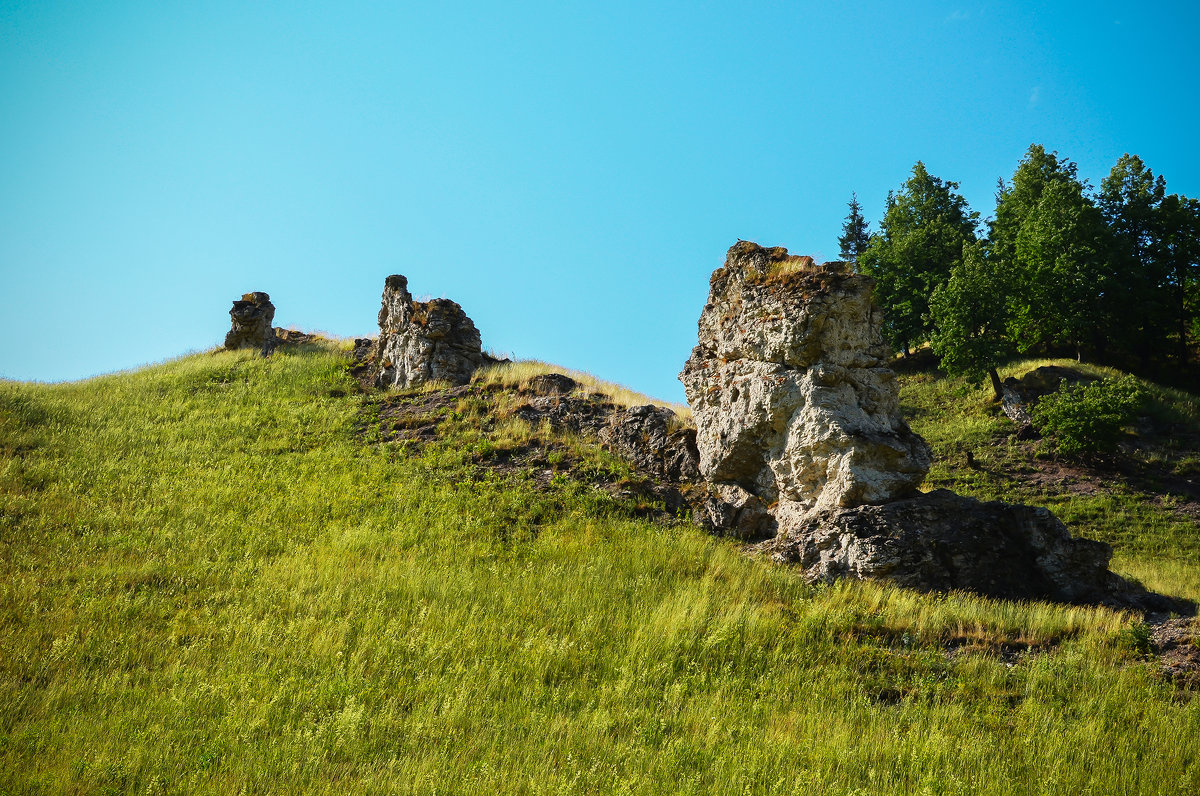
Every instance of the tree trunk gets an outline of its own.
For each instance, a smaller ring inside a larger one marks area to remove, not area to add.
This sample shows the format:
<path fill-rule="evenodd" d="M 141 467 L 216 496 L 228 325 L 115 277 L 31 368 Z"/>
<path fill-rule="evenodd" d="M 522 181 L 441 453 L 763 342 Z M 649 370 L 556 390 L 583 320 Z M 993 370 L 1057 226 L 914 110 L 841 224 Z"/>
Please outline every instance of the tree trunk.
<path fill-rule="evenodd" d="M 1187 315 L 1185 286 L 1183 282 L 1184 274 L 1178 274 L 1176 278 L 1177 284 L 1177 295 L 1178 333 L 1179 337 L 1178 350 L 1179 365 L 1185 367 L 1188 363 L 1187 334 Z"/>
<path fill-rule="evenodd" d="M 988 371 L 994 393 L 994 399 L 999 402 L 1003 397 L 1003 390 L 1001 380 L 995 367 L 991 367 Z"/>

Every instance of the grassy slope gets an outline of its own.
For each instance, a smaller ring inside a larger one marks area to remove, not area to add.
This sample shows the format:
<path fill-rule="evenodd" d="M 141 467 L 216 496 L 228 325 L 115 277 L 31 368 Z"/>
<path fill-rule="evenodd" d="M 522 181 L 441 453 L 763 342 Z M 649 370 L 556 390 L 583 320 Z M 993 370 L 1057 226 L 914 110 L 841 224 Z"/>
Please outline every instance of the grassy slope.
<path fill-rule="evenodd" d="M 1087 494 L 1021 477 L 1053 464 L 1044 444 L 1019 443 L 1010 436 L 1011 426 L 990 399 L 990 386 L 973 387 L 962 381 L 921 373 L 902 378 L 902 408 L 916 429 L 928 439 L 936 451 L 935 462 L 927 480 L 927 487 L 944 487 L 985 499 L 998 499 L 1049 506 L 1078 535 L 1106 541 L 1115 547 L 1114 567 L 1124 575 L 1135 577 L 1154 589 L 1200 601 L 1200 529 L 1194 516 L 1175 510 L 1176 499 L 1137 486 L 1100 468 L 1072 468 L 1074 473 L 1103 487 Z M 1200 430 L 1200 399 L 1180 391 L 1147 385 L 1151 396 L 1146 412 L 1160 428 L 1179 424 Z M 1171 439 L 1142 439 L 1130 455 L 1134 460 L 1190 475 L 1200 474 L 1192 450 L 1180 451 Z M 1041 365 L 1053 364 L 1078 369 L 1098 377 L 1118 375 L 1117 371 L 1062 359 L 1021 362 L 1001 374 L 1018 376 Z M 973 469 L 964 465 L 967 450 L 973 453 L 978 466 Z"/>
<path fill-rule="evenodd" d="M 1200 700 L 1182 699 L 1138 657 L 1129 618 L 1098 610 L 996 603 L 955 595 L 933 599 L 868 583 L 812 590 L 786 570 L 745 558 L 734 546 L 695 531 L 628 519 L 618 505 L 563 483 L 550 497 L 520 482 L 477 477 L 453 438 L 411 457 L 395 446 L 363 444 L 353 431 L 361 401 L 336 352 L 311 349 L 262 360 L 231 353 L 205 354 L 127 374 L 56 386 L 0 384 L 0 792 L 827 793 L 1193 793 L 1200 785 Z M 1053 647 L 1008 663 L 992 652 L 998 642 Z M 1186 552 L 1172 574 L 1196 595 L 1197 560 Z M 1147 562 L 1134 528 L 1128 561 Z M 950 638 L 963 647 L 954 657 L 942 649 Z"/>

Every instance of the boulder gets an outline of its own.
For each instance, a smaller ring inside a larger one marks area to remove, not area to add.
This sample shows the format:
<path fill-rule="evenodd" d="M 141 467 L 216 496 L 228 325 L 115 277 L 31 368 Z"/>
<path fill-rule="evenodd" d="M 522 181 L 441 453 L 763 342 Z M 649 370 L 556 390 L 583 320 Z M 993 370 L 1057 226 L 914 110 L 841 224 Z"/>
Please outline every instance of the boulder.
<path fill-rule="evenodd" d="M 1008 377 L 1002 383 L 1001 407 L 1005 414 L 1017 427 L 1016 438 L 1021 439 L 1032 439 L 1038 436 L 1029 411 L 1042 397 L 1058 390 L 1062 385 L 1075 386 L 1082 384 L 1089 384 L 1099 379 L 1072 368 L 1051 365 L 1039 367 L 1027 373 L 1019 379 Z"/>
<path fill-rule="evenodd" d="M 788 506 L 788 516 L 884 502 L 913 494 L 930 467 L 930 448 L 900 417 L 895 377 L 889 366 L 890 353 L 880 334 L 880 313 L 871 296 L 873 281 L 865 276 L 808 268 L 781 248 L 766 249 L 744 240 L 730 248 L 725 266 L 712 274 L 710 296 L 699 320 L 699 341 L 680 376 L 696 420 L 701 473 L 712 483 L 737 485 L 767 502 Z"/>
<path fill-rule="evenodd" d="M 386 278 L 378 320 L 380 332 L 373 351 L 373 383 L 379 387 L 412 387 L 431 381 L 444 381 L 456 386 L 466 384 L 483 360 L 480 335 L 473 323 L 458 304 L 447 299 L 436 299 L 426 302 L 415 302 L 407 287 L 407 279 L 401 275 L 392 275 Z"/>
<path fill-rule="evenodd" d="M 1047 508 L 982 501 L 941 490 L 880 505 L 840 509 L 807 516 L 790 526 L 789 533 L 760 546 L 777 560 L 798 565 L 808 580 L 828 582 L 841 577 L 883 579 L 920 590 L 966 590 L 991 597 L 1110 605 L 1114 607 L 1159 611 L 1170 604 L 1131 585 L 1107 569 L 1113 550 L 1105 543 L 1071 537 L 1066 527 Z"/>
<path fill-rule="evenodd" d="M 224 340 L 224 347 L 229 350 L 244 349 L 255 349 L 265 356 L 269 355 L 277 343 L 275 332 L 272 326 L 275 310 L 268 294 L 264 292 L 251 292 L 242 295 L 241 299 L 234 301 L 230 313 L 232 325 Z"/>
<path fill-rule="evenodd" d="M 699 473 L 694 430 L 685 428 L 671 429 L 676 416 L 670 409 L 652 405 L 643 405 L 613 412 L 609 423 L 599 430 L 600 440 L 610 449 L 625 457 L 638 469 L 668 481 L 679 482 L 697 480 Z"/>
<path fill-rule="evenodd" d="M 711 533 L 730 536 L 749 541 L 775 537 L 776 523 L 767 506 L 761 499 L 739 486 L 732 484 L 711 485 L 693 508 L 693 518 L 698 525 Z"/>
<path fill-rule="evenodd" d="M 982 502 L 943 490 L 923 495 L 917 490 L 930 465 L 930 448 L 900 417 L 897 388 L 880 330 L 881 316 L 871 297 L 872 279 L 854 274 L 808 267 L 780 248 L 768 249 L 740 240 L 712 277 L 710 296 L 699 321 L 699 342 L 680 375 L 696 420 L 700 471 L 708 481 L 706 497 L 693 515 L 704 528 L 748 539 L 764 539 L 754 547 L 800 567 L 808 580 L 827 581 L 842 577 L 883 579 L 921 590 L 963 589 L 994 597 L 1092 603 L 1147 610 L 1171 610 L 1171 602 L 1127 582 L 1107 569 L 1112 550 L 1104 543 L 1072 538 L 1063 524 L 1045 508 Z"/>
<path fill-rule="evenodd" d="M 529 380 L 528 387 L 529 391 L 536 395 L 544 396 L 549 395 L 565 395 L 570 393 L 578 387 L 578 382 L 564 374 L 556 373 L 545 373 L 533 377 Z"/>

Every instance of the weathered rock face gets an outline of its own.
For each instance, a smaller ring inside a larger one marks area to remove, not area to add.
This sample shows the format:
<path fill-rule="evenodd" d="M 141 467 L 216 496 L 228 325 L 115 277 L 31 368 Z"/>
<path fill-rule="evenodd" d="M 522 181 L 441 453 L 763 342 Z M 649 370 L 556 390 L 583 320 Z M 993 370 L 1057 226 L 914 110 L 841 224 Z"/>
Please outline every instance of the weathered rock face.
<path fill-rule="evenodd" d="M 828 581 L 841 577 L 887 579 L 903 586 L 924 590 L 968 590 L 988 596 L 1028 600 L 1045 599 L 1074 603 L 1103 603 L 1146 610 L 1161 608 L 1161 599 L 1133 587 L 1107 568 L 1113 551 L 1106 543 L 1071 537 L 1066 527 L 1046 508 L 982 501 L 941 490 L 881 505 L 840 509 L 808 516 L 790 528 L 790 533 L 760 545 L 778 560 L 800 565 L 809 580 Z"/>
<path fill-rule="evenodd" d="M 231 350 L 248 348 L 258 350 L 266 357 L 276 345 L 276 337 L 272 324 L 275 308 L 266 292 L 251 292 L 243 295 L 240 300 L 234 301 L 230 313 L 232 325 L 225 338 L 224 347 Z"/>
<path fill-rule="evenodd" d="M 373 380 L 377 387 L 411 387 L 430 381 L 445 381 L 455 385 L 466 384 L 483 361 L 480 333 L 458 304 L 447 299 L 436 299 L 426 302 L 414 302 L 407 288 L 407 279 L 399 274 L 387 277 L 378 319 L 380 330 L 373 354 Z"/>
<path fill-rule="evenodd" d="M 638 470 L 672 483 L 693 482 L 700 478 L 694 430 L 682 427 L 671 409 L 651 404 L 626 408 L 603 401 L 571 395 L 579 384 L 564 374 L 550 373 L 533 377 L 527 390 L 535 396 L 514 411 L 514 415 L 534 425 L 547 422 L 556 429 L 595 435 L 606 448 L 628 460 Z"/>
<path fill-rule="evenodd" d="M 714 531 L 762 541 L 756 546 L 782 561 L 798 564 L 808 579 L 881 578 L 922 590 L 964 589 L 996 597 L 1105 604 L 1143 610 L 1174 610 L 1170 601 L 1132 585 L 1106 569 L 1112 552 L 1106 544 L 1074 538 L 1047 509 L 977 501 L 942 490 L 924 495 L 916 490 L 930 466 L 930 449 L 899 416 L 897 390 L 880 333 L 880 315 L 872 300 L 870 279 L 802 264 L 785 252 L 741 241 L 730 250 L 725 266 L 712 274 L 710 299 L 700 318 L 698 344 L 680 376 L 696 419 L 701 472 L 709 481 L 707 495 L 693 514 L 700 524 Z"/>
<path fill-rule="evenodd" d="M 767 249 L 741 241 L 730 249 L 725 266 L 712 274 L 710 298 L 699 320 L 699 342 L 680 376 L 696 419 L 701 471 L 711 483 L 736 485 L 769 504 L 776 503 L 775 518 L 799 519 L 811 512 L 885 502 L 912 494 L 930 467 L 930 449 L 899 415 L 897 390 L 880 331 L 880 315 L 871 297 L 872 281 L 866 277 L 813 268 L 810 258 L 789 257 L 785 248 Z"/>

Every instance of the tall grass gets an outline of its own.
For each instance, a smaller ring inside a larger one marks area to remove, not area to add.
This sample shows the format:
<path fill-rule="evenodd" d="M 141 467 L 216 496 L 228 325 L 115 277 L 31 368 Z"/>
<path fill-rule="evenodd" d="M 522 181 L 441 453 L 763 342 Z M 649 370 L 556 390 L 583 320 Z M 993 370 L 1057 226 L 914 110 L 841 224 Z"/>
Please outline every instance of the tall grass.
<path fill-rule="evenodd" d="M 1122 639 L 1133 618 L 1098 609 L 1004 603 L 958 594 L 932 598 L 872 583 L 810 588 L 794 575 L 686 527 L 631 520 L 580 494 L 548 514 L 528 482 L 483 477 L 437 444 L 421 452 L 363 441 L 354 430 L 362 406 L 337 351 L 312 348 L 264 360 L 232 352 L 198 355 L 133 373 L 65 385 L 0 384 L 0 787 L 2 793 L 1088 793 L 1194 793 L 1200 786 L 1200 700 L 1180 699 Z"/>

